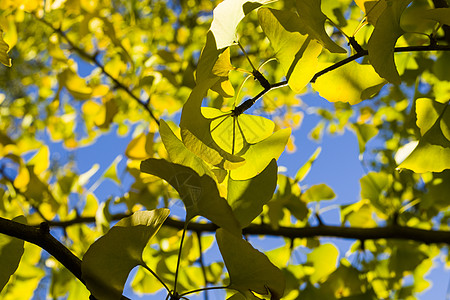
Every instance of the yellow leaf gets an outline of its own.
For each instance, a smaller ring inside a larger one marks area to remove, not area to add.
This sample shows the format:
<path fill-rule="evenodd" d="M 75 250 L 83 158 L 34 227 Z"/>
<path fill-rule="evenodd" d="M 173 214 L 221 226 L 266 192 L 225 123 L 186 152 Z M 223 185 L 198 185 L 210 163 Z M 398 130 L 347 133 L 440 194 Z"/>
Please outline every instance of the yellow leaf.
<path fill-rule="evenodd" d="M 34 165 L 34 170 L 37 175 L 38 175 L 48 169 L 48 168 L 50 164 L 50 157 L 49 150 L 48 146 L 44 145 L 39 150 L 32 158 L 28 163 L 28 165 Z"/>
<path fill-rule="evenodd" d="M 151 157 L 153 152 L 153 141 L 154 133 L 149 132 L 147 135 L 143 132 L 132 140 L 128 145 L 126 149 L 125 154 L 128 158 L 138 160 L 143 160 Z"/>
<path fill-rule="evenodd" d="M 28 170 L 26 166 L 25 165 L 21 165 L 19 171 L 19 172 L 14 181 L 14 185 L 17 189 L 21 189 L 26 187 L 30 181 L 30 175 Z"/>
<path fill-rule="evenodd" d="M 3 31 L 4 30 L 0 29 L 0 62 L 4 65 L 8 67 L 11 67 L 12 65 L 11 60 L 7 54 L 9 50 L 9 46 L 3 39 Z"/>

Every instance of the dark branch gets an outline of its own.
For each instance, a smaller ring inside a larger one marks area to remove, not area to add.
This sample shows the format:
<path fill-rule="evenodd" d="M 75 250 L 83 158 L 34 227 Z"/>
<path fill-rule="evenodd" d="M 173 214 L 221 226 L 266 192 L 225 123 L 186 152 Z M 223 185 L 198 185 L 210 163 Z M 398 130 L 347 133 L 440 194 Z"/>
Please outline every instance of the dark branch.
<path fill-rule="evenodd" d="M 70 50 L 78 54 L 82 58 L 93 64 L 99 68 L 105 76 L 106 75 L 113 82 L 115 86 L 123 90 L 149 113 L 150 117 L 159 125 L 159 119 L 155 116 L 153 112 L 149 106 L 150 100 L 143 101 L 131 91 L 132 90 L 121 82 L 105 69 L 105 67 L 98 59 L 98 53 L 92 54 L 87 53 L 87 52 L 79 47 L 73 42 L 69 39 L 65 32 L 63 32 L 60 28 L 56 28 L 51 24 L 44 19 L 36 17 L 36 19 L 46 25 L 65 40 L 69 46 Z"/>

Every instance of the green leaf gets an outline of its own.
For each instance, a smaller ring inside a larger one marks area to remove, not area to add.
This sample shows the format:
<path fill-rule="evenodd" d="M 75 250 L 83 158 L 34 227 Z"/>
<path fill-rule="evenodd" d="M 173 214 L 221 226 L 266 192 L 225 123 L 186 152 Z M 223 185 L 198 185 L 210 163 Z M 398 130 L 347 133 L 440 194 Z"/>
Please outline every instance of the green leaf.
<path fill-rule="evenodd" d="M 372 0 L 355 0 L 355 2 L 361 9 L 366 15 L 367 22 L 370 24 L 375 25 L 378 19 L 382 12 L 386 9 L 387 5 L 387 1 L 385 0 L 380 0 L 376 1 Z"/>
<path fill-rule="evenodd" d="M 358 139 L 359 152 L 360 154 L 364 153 L 366 144 L 367 142 L 378 134 L 378 130 L 375 125 L 367 124 L 361 124 L 355 123 L 350 126 L 354 129 Z"/>
<path fill-rule="evenodd" d="M 0 63 L 8 67 L 10 67 L 12 66 L 11 59 L 8 55 L 9 49 L 9 45 L 4 41 L 3 36 L 3 31 L 4 30 L 0 29 Z"/>
<path fill-rule="evenodd" d="M 323 184 L 314 185 L 312 186 L 302 194 L 302 200 L 308 202 L 315 202 L 323 200 L 330 200 L 336 197 L 335 193 L 334 192 L 330 187 L 325 184 L 321 183 Z"/>
<path fill-rule="evenodd" d="M 103 175 L 104 178 L 108 178 L 115 182 L 118 186 L 119 185 L 121 184 L 121 180 L 119 178 L 117 174 L 117 166 L 122 159 L 123 157 L 122 155 L 118 155 L 110 165 Z"/>
<path fill-rule="evenodd" d="M 318 91 L 321 96 L 331 102 L 347 102 L 352 105 L 375 96 L 386 83 L 386 81 L 377 74 L 371 65 L 362 65 L 354 61 L 352 61 L 336 69 L 326 73 L 318 78 L 312 85 L 315 90 Z"/>
<path fill-rule="evenodd" d="M 310 277 L 310 281 L 314 284 L 324 281 L 336 268 L 337 260 L 339 256 L 339 252 L 337 248 L 332 244 L 322 244 L 307 255 L 307 262 L 313 265 L 314 269 L 314 273 Z"/>
<path fill-rule="evenodd" d="M 378 74 L 390 82 L 396 84 L 400 84 L 401 80 L 394 61 L 394 49 L 397 39 L 405 33 L 400 26 L 400 19 L 401 15 L 404 10 L 412 0 L 399 0 L 390 2 L 378 19 L 374 30 L 368 42 L 368 54 L 370 62 Z"/>
<path fill-rule="evenodd" d="M 157 176 L 167 181 L 170 185 L 176 189 L 185 205 L 186 209 L 186 220 L 189 221 L 195 216 L 200 215 L 208 219 L 220 227 L 225 228 L 238 236 L 241 232 L 239 224 L 234 216 L 231 208 L 225 199 L 221 197 L 215 181 L 210 177 L 206 175 L 199 176 L 193 169 L 161 159 L 151 158 L 142 162 L 140 168 L 142 172 Z"/>
<path fill-rule="evenodd" d="M 381 196 L 383 192 L 388 186 L 392 184 L 392 176 L 387 174 L 383 172 L 375 173 L 377 172 L 371 172 L 366 175 L 360 179 L 361 191 L 361 199 L 369 199 L 373 203 L 378 200 Z"/>
<path fill-rule="evenodd" d="M 422 139 L 417 146 L 413 151 L 398 167 L 398 169 L 408 169 L 413 171 L 416 173 L 437 172 L 441 172 L 446 169 L 450 169 L 450 143 L 444 147 L 440 145 L 432 144 L 426 141 L 434 135 L 438 135 L 443 133 L 431 133 L 426 135 L 426 138 Z"/>
<path fill-rule="evenodd" d="M 318 147 L 310 157 L 306 163 L 301 167 L 299 169 L 296 174 L 295 179 L 296 182 L 300 182 L 306 177 L 310 170 L 313 164 L 320 154 L 321 152 L 321 147 Z"/>
<path fill-rule="evenodd" d="M 276 160 L 273 159 L 265 169 L 261 173 L 254 177 L 246 180 L 234 180 L 229 177 L 228 186 L 228 192 L 227 199 L 239 223 L 241 228 L 247 227 L 262 211 L 263 205 L 265 204 L 271 199 L 276 187 L 277 177 L 277 167 Z"/>
<path fill-rule="evenodd" d="M 102 237 L 92 244 L 84 255 L 82 263 L 82 277 L 91 293 L 99 300 L 104 300 L 121 299 L 122 292 L 129 273 L 133 268 L 139 265 L 146 266 L 142 258 L 142 254 L 149 241 L 158 231 L 168 216 L 170 211 L 164 208 L 148 211 L 140 211 L 135 213 L 129 217 L 123 218 Z"/>
<path fill-rule="evenodd" d="M 259 173 L 269 164 L 272 159 L 278 159 L 278 158 L 284 150 L 291 133 L 291 128 L 286 128 L 277 131 L 267 138 L 255 144 L 250 145 L 246 151 L 242 155 L 246 162 L 244 165 L 236 169 L 230 170 L 231 177 L 235 180 L 245 180 L 254 177 Z"/>
<path fill-rule="evenodd" d="M 170 160 L 174 163 L 182 165 L 190 168 L 194 170 L 197 174 L 201 176 L 205 174 L 213 178 L 215 178 L 214 174 L 205 162 L 188 149 L 177 137 L 170 128 L 168 124 L 164 120 L 160 120 L 160 127 L 159 132 L 163 143 L 168 153 Z"/>
<path fill-rule="evenodd" d="M 450 8 L 438 8 L 434 9 L 426 10 L 421 13 L 421 17 L 428 19 L 431 19 L 440 23 L 443 24 L 450 26 Z"/>
<path fill-rule="evenodd" d="M 249 13 L 261 5 L 271 1 L 265 0 L 256 0 L 252 1 L 244 0 L 225 0 L 218 5 L 213 11 L 213 20 L 210 29 L 214 36 L 216 43 L 218 49 L 222 49 L 236 43 L 237 42 L 236 29 L 241 20 Z"/>
<path fill-rule="evenodd" d="M 211 136 L 210 127 L 212 120 L 205 118 L 201 112 L 201 104 L 208 90 L 217 80 L 216 78 L 210 78 L 200 82 L 196 86 L 192 91 L 186 103 L 184 104 L 181 117 L 180 125 L 183 142 L 187 148 L 205 161 L 213 165 L 228 169 L 237 168 L 245 162 L 245 159 L 231 154 L 220 148 Z"/>
<path fill-rule="evenodd" d="M 430 130 L 444 111 L 448 105 L 434 101 L 428 98 L 420 98 L 416 100 L 416 115 L 417 119 L 416 123 L 420 130 L 421 135 L 424 136 L 426 132 Z M 448 130 L 448 125 L 447 125 L 450 120 L 450 114 L 446 111 L 439 122 L 444 135 L 450 140 L 450 136 Z"/>
<path fill-rule="evenodd" d="M 238 291 L 247 297 L 253 298 L 252 291 L 262 295 L 271 295 L 271 299 L 279 299 L 283 296 L 285 287 L 285 281 L 283 273 L 277 267 L 273 265 L 265 255 L 252 247 L 248 242 L 230 233 L 223 229 L 216 230 L 216 237 L 219 248 L 230 276 L 230 283 L 229 287 Z"/>
<path fill-rule="evenodd" d="M 1 234 L 0 235 L 0 291 L 4 288 L 7 283 L 12 275 L 16 272 L 24 252 L 24 241 L 20 239 Z M 18 216 L 11 220 L 24 224 L 25 224 L 27 219 L 23 216 Z"/>
<path fill-rule="evenodd" d="M 327 34 L 325 30 L 325 21 L 327 20 L 327 16 L 322 12 L 321 7 L 321 0 L 298 0 L 295 2 L 298 14 L 300 18 L 306 27 L 311 37 L 317 40 L 328 50 L 333 53 L 346 53 L 346 50 L 336 44 Z"/>
<path fill-rule="evenodd" d="M 317 58 L 321 52 L 322 48 L 319 43 L 311 39 L 297 14 L 293 12 L 264 8 L 258 9 L 258 18 L 262 29 L 270 41 L 275 53 L 276 57 L 284 71 L 289 85 L 293 91 L 300 92 L 310 81 L 314 75 L 317 69 Z"/>

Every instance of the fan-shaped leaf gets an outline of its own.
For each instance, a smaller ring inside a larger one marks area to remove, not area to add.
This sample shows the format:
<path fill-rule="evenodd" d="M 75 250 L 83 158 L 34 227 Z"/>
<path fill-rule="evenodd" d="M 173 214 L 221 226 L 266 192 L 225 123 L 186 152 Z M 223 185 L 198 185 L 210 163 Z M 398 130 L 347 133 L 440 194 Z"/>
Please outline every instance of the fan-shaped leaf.
<path fill-rule="evenodd" d="M 335 193 L 334 192 L 330 187 L 325 184 L 321 183 L 323 184 L 314 185 L 309 188 L 305 193 L 303 193 L 301 198 L 306 202 L 315 202 L 323 200 L 330 200 L 336 197 Z"/>
<path fill-rule="evenodd" d="M 450 26 L 450 8 L 437 8 L 435 9 L 427 10 L 422 12 L 422 17 L 427 19 L 431 19 L 443 24 Z"/>
<path fill-rule="evenodd" d="M 165 180 L 176 189 L 185 205 L 186 209 L 186 219 L 190 220 L 194 217 L 200 215 L 208 219 L 220 227 L 224 228 L 233 233 L 239 235 L 241 231 L 238 222 L 234 216 L 231 208 L 225 199 L 220 196 L 216 183 L 212 178 L 206 175 L 200 176 L 192 169 L 181 165 L 169 162 L 163 159 L 155 159 L 151 158 L 141 163 L 141 171 L 150 174 L 157 176 Z"/>
<path fill-rule="evenodd" d="M 271 295 L 271 299 L 279 299 L 284 295 L 285 280 L 282 272 L 277 267 L 273 265 L 265 255 L 252 247 L 249 243 L 241 238 L 235 236 L 223 229 L 218 229 L 216 233 L 216 237 L 219 248 L 230 276 L 230 283 L 229 287 L 237 290 L 245 296 L 253 297 L 252 291 L 262 295 Z"/>
<path fill-rule="evenodd" d="M 9 45 L 4 41 L 3 36 L 3 31 L 4 30 L 0 29 L 0 63 L 8 67 L 11 67 L 12 63 L 11 64 L 11 60 L 8 55 L 9 47 Z"/>
<path fill-rule="evenodd" d="M 394 61 L 394 48 L 397 40 L 404 32 L 400 26 L 400 18 L 403 11 L 412 0 L 398 0 L 390 3 L 379 17 L 375 26 L 375 28 L 368 42 L 368 50 L 369 60 L 378 74 L 389 81 L 396 84 L 400 84 L 401 80 Z"/>
<path fill-rule="evenodd" d="M 92 244 L 83 257 L 82 266 L 82 277 L 91 293 L 99 300 L 104 300 L 120 299 L 122 294 L 123 288 L 129 273 L 133 268 L 139 265 L 145 265 L 142 258 L 143 251 L 149 241 L 157 232 L 169 214 L 170 210 L 163 208 L 150 211 L 139 211 L 128 217 L 121 220 L 102 237 Z"/>
<path fill-rule="evenodd" d="M 311 253 L 307 255 L 307 262 L 312 264 L 314 267 L 314 273 L 310 277 L 310 281 L 314 284 L 319 282 L 323 280 L 335 270 L 336 270 L 336 265 L 339 254 L 338 249 L 332 244 L 323 244 L 318 247 L 314 249 Z"/>

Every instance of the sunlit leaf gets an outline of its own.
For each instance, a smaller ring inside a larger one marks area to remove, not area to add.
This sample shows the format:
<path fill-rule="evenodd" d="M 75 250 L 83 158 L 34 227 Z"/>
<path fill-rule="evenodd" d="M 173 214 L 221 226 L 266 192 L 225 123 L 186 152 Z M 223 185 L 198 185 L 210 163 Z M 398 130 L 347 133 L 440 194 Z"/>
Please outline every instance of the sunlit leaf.
<path fill-rule="evenodd" d="M 385 9 L 387 6 L 387 1 L 385 0 L 355 0 L 355 2 L 361 9 L 366 15 L 367 22 L 373 25 L 375 25 L 378 19 L 378 18 Z"/>
<path fill-rule="evenodd" d="M 335 70 L 326 73 L 318 78 L 312 85 L 315 90 L 319 92 L 320 95 L 329 101 L 334 102 L 347 102 L 353 105 L 358 103 L 363 100 L 371 98 L 377 94 L 386 83 L 386 81 L 377 74 L 371 65 L 362 65 L 354 61 L 353 61 L 342 66 Z"/>
<path fill-rule="evenodd" d="M 391 83 L 400 84 L 401 80 L 394 61 L 394 49 L 397 39 L 405 33 L 400 26 L 400 18 L 403 11 L 412 0 L 400 0 L 398 1 L 392 1 L 378 18 L 375 28 L 368 42 L 368 50 L 369 60 L 377 73 Z"/>
<path fill-rule="evenodd" d="M 274 48 L 275 54 L 283 69 L 289 84 L 293 91 L 299 92 L 307 85 L 314 75 L 317 69 L 317 59 L 322 49 L 321 45 L 309 37 L 305 28 L 301 22 L 299 16 L 293 12 L 277 10 L 265 8 L 258 9 L 259 24 L 270 41 L 273 48 Z"/>
<path fill-rule="evenodd" d="M 4 41 L 3 36 L 3 31 L 4 30 L 0 29 L 0 63 L 8 67 L 12 67 L 11 58 L 8 57 L 9 45 Z"/>
<path fill-rule="evenodd" d="M 169 162 L 163 159 L 155 159 L 151 158 L 141 163 L 141 172 L 151 174 L 159 177 L 165 180 L 177 190 L 186 208 L 186 219 L 190 220 L 195 216 L 200 215 L 208 219 L 217 225 L 224 228 L 237 235 L 241 232 L 239 224 L 234 216 L 231 208 L 225 199 L 220 196 L 216 183 L 212 178 L 206 175 L 200 176 L 192 169 L 181 165 Z"/>
<path fill-rule="evenodd" d="M 321 7 L 321 0 L 298 0 L 295 2 L 298 14 L 300 18 L 306 27 L 311 37 L 317 40 L 327 49 L 331 52 L 336 53 L 346 53 L 346 50 L 336 44 L 327 34 L 324 27 L 327 16 L 322 12 Z"/>
<path fill-rule="evenodd" d="M 125 154 L 128 158 L 138 160 L 143 160 L 148 158 L 153 155 L 153 143 L 154 133 L 150 132 L 146 134 L 143 132 L 131 140 L 126 149 Z"/>
<path fill-rule="evenodd" d="M 354 123 L 356 124 L 352 124 L 352 128 L 354 129 L 358 139 L 359 152 L 360 154 L 364 153 L 366 145 L 367 142 L 378 134 L 378 130 L 375 125 L 367 124 L 362 124 Z"/>
<path fill-rule="evenodd" d="M 142 258 L 142 253 L 148 242 L 157 232 L 168 216 L 170 211 L 164 208 L 151 211 L 140 211 L 135 213 L 131 216 L 121 220 L 102 237 L 92 244 L 83 257 L 82 264 L 82 277 L 91 293 L 99 300 L 120 299 L 123 291 L 124 285 L 130 271 L 135 267 L 139 265 L 145 265 Z"/>
<path fill-rule="evenodd" d="M 217 49 L 221 49 L 237 43 L 236 29 L 241 20 L 249 13 L 261 5 L 271 1 L 265 0 L 255 0 L 251 1 L 247 0 L 223 0 L 213 11 L 213 20 L 210 29 L 213 33 L 216 41 Z"/>
<path fill-rule="evenodd" d="M 295 179 L 295 181 L 299 182 L 303 180 L 306 177 L 310 170 L 313 164 L 320 154 L 321 152 L 321 147 L 318 147 L 310 157 L 306 163 L 301 167 L 299 169 L 296 174 Z"/>
<path fill-rule="evenodd" d="M 90 98 L 93 91 L 92 88 L 87 85 L 85 80 L 78 76 L 76 72 L 69 68 L 68 68 L 61 72 L 58 76 L 58 80 L 76 99 L 85 100 Z"/>
<path fill-rule="evenodd" d="M 0 291 L 2 290 L 9 280 L 11 275 L 14 274 L 17 269 L 22 256 L 24 252 L 24 241 L 20 239 L 0 234 Z M 26 220 L 24 216 L 19 216 L 11 220 L 21 223 L 26 223 Z"/>
<path fill-rule="evenodd" d="M 108 168 L 104 173 L 103 176 L 104 178 L 108 178 L 112 180 L 117 184 L 120 185 L 121 181 L 117 173 L 117 166 L 122 159 L 123 157 L 122 155 L 118 155 L 111 164 Z"/>
<path fill-rule="evenodd" d="M 248 242 L 239 237 L 233 235 L 223 229 L 218 229 L 216 233 L 216 237 L 219 248 L 230 276 L 230 283 L 229 287 L 237 290 L 242 294 L 246 296 L 253 296 L 251 290 L 262 295 L 271 295 L 271 299 L 279 299 L 284 295 L 285 280 L 282 272 L 277 267 L 273 265 L 265 255 L 252 247 Z"/>
<path fill-rule="evenodd" d="M 310 277 L 310 281 L 314 284 L 322 281 L 336 269 L 337 260 L 339 256 L 339 252 L 337 248 L 332 244 L 322 244 L 307 255 L 307 262 L 313 265 L 314 269 L 314 273 Z"/>
<path fill-rule="evenodd" d="M 330 187 L 325 184 L 321 184 L 313 185 L 302 194 L 302 200 L 306 201 L 307 202 L 315 202 L 323 200 L 330 200 L 336 197 L 336 196 L 334 192 Z"/>
<path fill-rule="evenodd" d="M 38 174 L 40 174 L 46 170 L 47 170 L 50 165 L 50 154 L 48 146 L 44 145 L 38 151 L 30 160 L 27 164 L 30 165 L 34 165 L 34 171 Z"/>
<path fill-rule="evenodd" d="M 228 192 L 227 199 L 237 219 L 240 224 L 241 228 L 247 227 L 252 221 L 256 217 L 262 212 L 263 205 L 267 203 L 271 199 L 276 187 L 277 175 L 277 165 L 275 160 L 272 160 L 271 162 L 261 173 L 250 179 L 244 180 L 234 180 L 229 177 L 228 186 Z"/>

